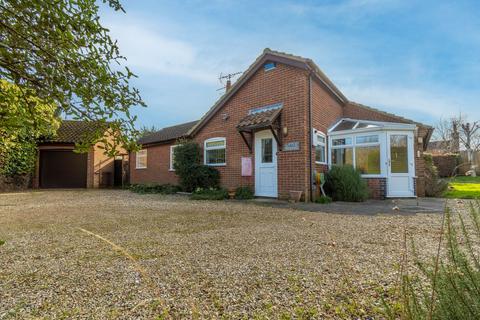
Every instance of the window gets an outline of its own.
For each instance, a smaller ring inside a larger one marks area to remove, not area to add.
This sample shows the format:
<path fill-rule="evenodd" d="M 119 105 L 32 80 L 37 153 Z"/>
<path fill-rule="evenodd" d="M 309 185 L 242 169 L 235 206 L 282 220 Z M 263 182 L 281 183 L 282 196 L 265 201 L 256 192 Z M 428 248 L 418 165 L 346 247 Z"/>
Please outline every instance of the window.
<path fill-rule="evenodd" d="M 344 165 L 352 165 L 353 167 L 353 148 L 334 148 L 336 149 L 332 149 L 332 164 L 341 166 Z"/>
<path fill-rule="evenodd" d="M 352 143 L 352 138 L 348 137 L 349 138 L 341 138 L 333 139 L 332 141 L 332 145 L 334 146 L 347 145 L 351 145 Z"/>
<path fill-rule="evenodd" d="M 264 70 L 267 71 L 274 69 L 275 69 L 276 65 L 276 63 L 274 62 L 268 62 L 264 64 Z"/>
<path fill-rule="evenodd" d="M 139 150 L 136 154 L 136 169 L 143 169 L 147 168 L 147 149 L 142 149 L 144 150 Z"/>
<path fill-rule="evenodd" d="M 391 169 L 391 173 L 408 173 L 408 150 L 407 135 L 390 135 L 390 147 Z"/>
<path fill-rule="evenodd" d="M 315 134 L 315 161 L 318 163 L 326 163 L 326 138 L 324 134 L 320 132 L 317 131 Z"/>
<path fill-rule="evenodd" d="M 380 144 L 379 135 L 360 135 L 358 136 L 349 136 L 332 139 L 331 161 L 333 165 L 351 165 L 358 169 L 363 175 L 376 175 L 381 174 L 381 165 Z"/>
<path fill-rule="evenodd" d="M 212 138 L 205 141 L 204 146 L 204 161 L 206 165 L 218 166 L 222 165 L 226 165 L 226 138 Z"/>
<path fill-rule="evenodd" d="M 273 161 L 273 151 L 272 138 L 268 138 L 264 139 L 261 139 L 261 147 L 262 163 L 272 163 Z"/>
<path fill-rule="evenodd" d="M 356 142 L 357 144 L 368 143 L 377 143 L 379 142 L 379 138 L 378 135 L 371 135 L 367 136 L 357 136 L 356 138 Z"/>
<path fill-rule="evenodd" d="M 175 157 L 174 152 L 175 148 L 179 145 L 173 145 L 171 146 L 170 147 L 170 166 L 169 170 L 171 171 L 175 171 L 174 166 Z"/>
<path fill-rule="evenodd" d="M 381 174 L 380 163 L 380 145 L 375 145 L 377 146 L 356 147 L 355 152 L 355 167 L 360 170 L 362 174 Z"/>

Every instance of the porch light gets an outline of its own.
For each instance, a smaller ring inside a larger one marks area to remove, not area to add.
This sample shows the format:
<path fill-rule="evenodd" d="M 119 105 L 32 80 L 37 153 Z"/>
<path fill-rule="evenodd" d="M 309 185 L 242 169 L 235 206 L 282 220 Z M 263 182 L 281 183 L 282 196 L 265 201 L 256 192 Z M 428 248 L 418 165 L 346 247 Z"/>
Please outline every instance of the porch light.
<path fill-rule="evenodd" d="M 283 127 L 283 135 L 286 136 L 288 135 L 288 129 L 285 125 L 285 127 Z"/>

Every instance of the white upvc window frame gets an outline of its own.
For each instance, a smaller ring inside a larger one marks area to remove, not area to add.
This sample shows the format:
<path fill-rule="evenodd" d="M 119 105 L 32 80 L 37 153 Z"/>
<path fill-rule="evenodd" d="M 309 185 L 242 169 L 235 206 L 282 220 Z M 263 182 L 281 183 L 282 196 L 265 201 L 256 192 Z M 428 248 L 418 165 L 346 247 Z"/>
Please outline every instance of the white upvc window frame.
<path fill-rule="evenodd" d="M 142 149 L 136 152 L 135 167 L 137 169 L 147 169 L 148 163 L 148 154 L 147 150 L 149 149 Z M 145 164 L 140 166 L 139 161 L 140 163 L 139 159 L 143 157 L 144 159 Z"/>
<path fill-rule="evenodd" d="M 316 159 L 316 148 L 315 150 L 315 163 L 317 164 L 321 164 L 325 165 L 328 164 L 328 159 L 327 148 L 328 140 L 326 134 L 318 130 L 314 129 L 313 132 L 313 144 L 315 148 L 319 146 L 323 146 L 324 148 L 324 161 L 317 161 Z M 318 138 L 319 135 L 323 138 L 324 142 L 321 142 Z"/>
<path fill-rule="evenodd" d="M 174 149 L 180 145 L 178 144 L 174 145 L 172 145 L 170 146 L 170 150 L 169 167 L 169 171 L 175 171 L 173 164 L 174 158 Z"/>
<path fill-rule="evenodd" d="M 386 148 L 385 132 L 380 130 L 376 131 L 372 131 L 353 133 L 348 134 L 330 135 L 328 140 L 329 142 L 330 149 L 328 153 L 328 162 L 330 167 L 333 165 L 332 160 L 332 154 L 333 150 L 337 149 L 352 148 L 352 163 L 354 168 L 356 168 L 356 148 L 365 147 L 378 146 L 380 151 L 380 173 L 376 174 L 361 174 L 362 177 L 368 178 L 385 177 L 387 174 L 387 169 L 385 165 L 385 155 L 384 155 Z M 357 143 L 357 137 L 361 136 L 378 136 L 378 142 Z M 343 145 L 333 145 L 333 140 L 338 139 L 348 139 L 349 137 L 352 143 Z"/>
<path fill-rule="evenodd" d="M 226 138 L 224 137 L 213 137 L 215 138 L 210 138 L 205 140 L 204 143 L 204 164 L 210 166 L 226 166 L 227 152 L 227 147 Z M 207 163 L 207 151 L 212 150 L 218 150 L 220 149 L 224 149 L 225 151 L 225 162 L 223 163 L 213 163 L 211 164 Z M 225 145 L 221 146 L 211 147 L 207 147 L 207 143 L 212 142 L 217 142 L 219 141 L 223 141 Z"/>

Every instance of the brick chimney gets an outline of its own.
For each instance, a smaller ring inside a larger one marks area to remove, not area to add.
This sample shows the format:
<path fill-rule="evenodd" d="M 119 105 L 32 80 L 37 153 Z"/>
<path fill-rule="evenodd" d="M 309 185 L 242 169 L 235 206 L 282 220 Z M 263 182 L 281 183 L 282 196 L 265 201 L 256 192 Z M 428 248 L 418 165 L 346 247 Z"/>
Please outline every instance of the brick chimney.
<path fill-rule="evenodd" d="M 229 78 L 226 83 L 226 87 L 224 88 L 226 88 L 226 92 L 228 92 L 231 88 L 232 84 L 231 86 L 231 81 Z"/>

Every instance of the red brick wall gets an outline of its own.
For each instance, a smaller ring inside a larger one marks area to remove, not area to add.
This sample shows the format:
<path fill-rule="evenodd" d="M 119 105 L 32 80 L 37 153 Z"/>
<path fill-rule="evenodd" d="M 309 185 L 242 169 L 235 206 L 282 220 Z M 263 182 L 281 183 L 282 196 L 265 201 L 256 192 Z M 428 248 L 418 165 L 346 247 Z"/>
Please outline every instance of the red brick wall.
<path fill-rule="evenodd" d="M 343 117 L 343 107 L 341 103 L 318 82 L 312 79 L 311 86 L 312 128 L 316 129 L 327 135 L 328 130 L 339 118 Z M 312 145 L 312 157 L 313 167 L 315 171 L 325 172 L 328 171 L 328 165 L 315 164 L 315 149 Z M 327 145 L 326 155 L 326 159 L 328 159 L 328 154 L 330 151 Z M 308 136 L 308 127 L 307 128 L 306 133 Z"/>
<path fill-rule="evenodd" d="M 147 168 L 143 169 L 136 169 L 136 153 L 130 153 L 130 158 L 129 162 L 130 168 L 130 183 L 133 184 L 142 183 L 177 184 L 178 180 L 174 171 L 170 171 L 170 148 L 171 144 L 160 145 L 147 148 Z"/>
<path fill-rule="evenodd" d="M 281 198 L 288 197 L 288 190 L 300 190 L 306 193 L 307 183 L 306 138 L 305 129 L 307 125 L 306 107 L 307 103 L 307 74 L 303 70 L 278 63 L 275 69 L 265 72 L 262 67 L 235 93 L 223 107 L 197 134 L 194 138 L 202 147 L 204 140 L 215 137 L 225 137 L 227 146 L 226 156 L 227 165 L 223 167 L 216 167 L 221 171 L 222 185 L 227 188 L 234 188 L 241 185 L 248 185 L 254 188 L 254 171 L 251 177 L 241 177 L 241 156 L 251 156 L 254 164 L 254 147 L 251 154 L 235 127 L 241 119 L 247 115 L 248 110 L 276 103 L 283 103 L 282 118 L 282 127 L 288 127 L 288 134 L 283 139 L 283 143 L 294 141 L 300 141 L 300 151 L 281 151 L 277 152 L 278 176 L 278 191 Z M 224 114 L 228 115 L 228 119 L 224 120 Z"/>

